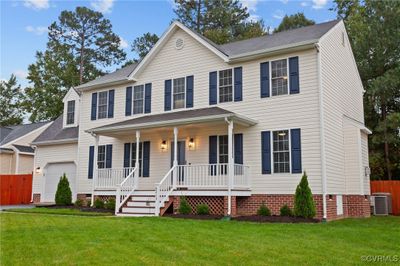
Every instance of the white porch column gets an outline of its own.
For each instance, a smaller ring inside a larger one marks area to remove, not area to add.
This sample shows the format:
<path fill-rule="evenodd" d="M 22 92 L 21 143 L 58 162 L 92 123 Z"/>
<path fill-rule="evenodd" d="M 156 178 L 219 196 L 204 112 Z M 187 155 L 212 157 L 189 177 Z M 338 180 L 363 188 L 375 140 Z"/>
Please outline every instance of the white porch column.
<path fill-rule="evenodd" d="M 94 204 L 94 196 L 95 186 L 97 182 L 98 176 L 98 150 L 99 140 L 99 136 L 95 134 L 92 134 L 92 135 L 95 139 L 94 152 L 93 165 L 94 163 L 93 170 L 93 178 L 92 182 L 93 186 L 91 200 L 91 206 L 95 205 Z"/>
<path fill-rule="evenodd" d="M 135 167 L 136 169 L 134 179 L 134 185 L 136 189 L 138 188 L 139 178 L 139 167 L 140 169 L 139 162 L 139 154 L 140 136 L 140 132 L 138 129 L 136 132 L 136 154 Z"/>
<path fill-rule="evenodd" d="M 176 168 L 177 168 L 178 162 L 178 155 L 177 157 L 178 151 L 178 128 L 176 127 L 174 127 L 174 152 L 173 167 L 175 167 L 175 169 L 173 172 L 173 185 L 174 189 L 176 189 L 177 183 L 177 172 L 178 172 Z"/>
<path fill-rule="evenodd" d="M 229 120 L 228 121 L 228 170 L 228 216 L 232 215 L 231 214 L 231 192 L 233 184 L 234 171 L 234 167 L 233 148 L 233 121 Z"/>

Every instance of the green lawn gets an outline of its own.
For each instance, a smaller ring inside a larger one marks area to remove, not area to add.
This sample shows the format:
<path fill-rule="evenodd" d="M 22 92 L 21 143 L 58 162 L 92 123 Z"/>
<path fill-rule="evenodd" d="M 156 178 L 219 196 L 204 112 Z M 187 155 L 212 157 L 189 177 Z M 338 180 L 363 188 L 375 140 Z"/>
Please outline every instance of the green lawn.
<path fill-rule="evenodd" d="M 69 215 L 90 216 L 108 216 L 113 215 L 113 213 L 101 212 L 89 212 L 81 211 L 77 209 L 73 209 L 61 208 L 60 209 L 52 208 L 39 207 L 37 208 L 29 208 L 13 209 L 7 210 L 7 212 L 28 213 L 33 213 L 50 214 Z"/>
<path fill-rule="evenodd" d="M 361 256 L 377 255 L 400 256 L 400 217 L 376 217 L 368 219 L 351 219 L 323 224 L 262 224 L 228 221 L 201 221 L 166 218 L 128 218 L 110 217 L 66 216 L 43 214 L 1 213 L 0 217 L 1 221 L 1 265 L 46 265 L 50 264 L 73 265 L 110 264 L 157 265 L 224 265 L 307 264 L 311 265 L 332 264 L 340 265 L 347 264 L 362 264 Z"/>

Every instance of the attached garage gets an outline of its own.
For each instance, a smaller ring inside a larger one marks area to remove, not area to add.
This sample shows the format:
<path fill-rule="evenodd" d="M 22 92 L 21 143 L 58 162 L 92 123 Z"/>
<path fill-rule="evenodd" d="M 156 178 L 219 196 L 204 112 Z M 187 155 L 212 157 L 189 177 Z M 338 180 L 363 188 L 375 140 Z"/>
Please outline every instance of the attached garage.
<path fill-rule="evenodd" d="M 57 186 L 61 176 L 65 173 L 69 181 L 71 190 L 73 196 L 75 193 L 75 186 L 76 170 L 76 166 L 74 162 L 64 162 L 60 163 L 50 163 L 45 167 L 44 172 L 44 189 L 43 198 L 40 200 L 43 202 L 55 202 L 55 197 Z"/>

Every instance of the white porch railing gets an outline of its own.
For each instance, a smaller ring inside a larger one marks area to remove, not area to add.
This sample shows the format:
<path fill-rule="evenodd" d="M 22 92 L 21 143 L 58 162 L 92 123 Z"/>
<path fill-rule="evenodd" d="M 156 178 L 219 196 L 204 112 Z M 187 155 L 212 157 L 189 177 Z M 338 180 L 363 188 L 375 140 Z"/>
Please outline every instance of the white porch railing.
<path fill-rule="evenodd" d="M 166 201 L 169 196 L 174 189 L 174 179 L 176 179 L 176 166 L 173 166 L 167 173 L 163 178 L 157 185 L 156 188 L 156 201 L 155 205 L 156 205 L 155 211 L 155 215 L 158 216 L 160 213 L 160 209 L 161 207 Z"/>
<path fill-rule="evenodd" d="M 127 176 L 121 183 L 117 185 L 116 194 L 116 200 L 115 211 L 116 215 L 118 213 L 120 209 L 133 193 L 135 189 L 137 189 L 138 184 L 137 175 L 137 169 L 136 167 L 132 169 L 132 170 Z"/>
<path fill-rule="evenodd" d="M 97 177 L 95 181 L 95 187 L 94 185 L 95 190 L 115 190 L 117 185 L 121 184 L 124 180 L 134 169 L 134 167 L 127 167 L 125 168 L 116 168 L 98 169 L 98 173 Z"/>

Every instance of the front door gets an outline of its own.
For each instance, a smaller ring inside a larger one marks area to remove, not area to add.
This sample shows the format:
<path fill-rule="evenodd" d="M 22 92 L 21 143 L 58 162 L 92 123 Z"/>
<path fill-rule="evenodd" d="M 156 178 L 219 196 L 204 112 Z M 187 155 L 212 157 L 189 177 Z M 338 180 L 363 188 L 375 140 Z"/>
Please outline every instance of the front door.
<path fill-rule="evenodd" d="M 185 148 L 185 141 L 178 141 L 177 146 L 178 146 L 178 150 L 177 155 L 178 165 L 186 165 Z M 178 175 L 178 181 L 179 183 L 183 182 L 184 178 L 184 170 L 183 168 L 179 168 Z M 171 142 L 171 167 L 172 167 L 174 159 L 174 142 Z"/>

